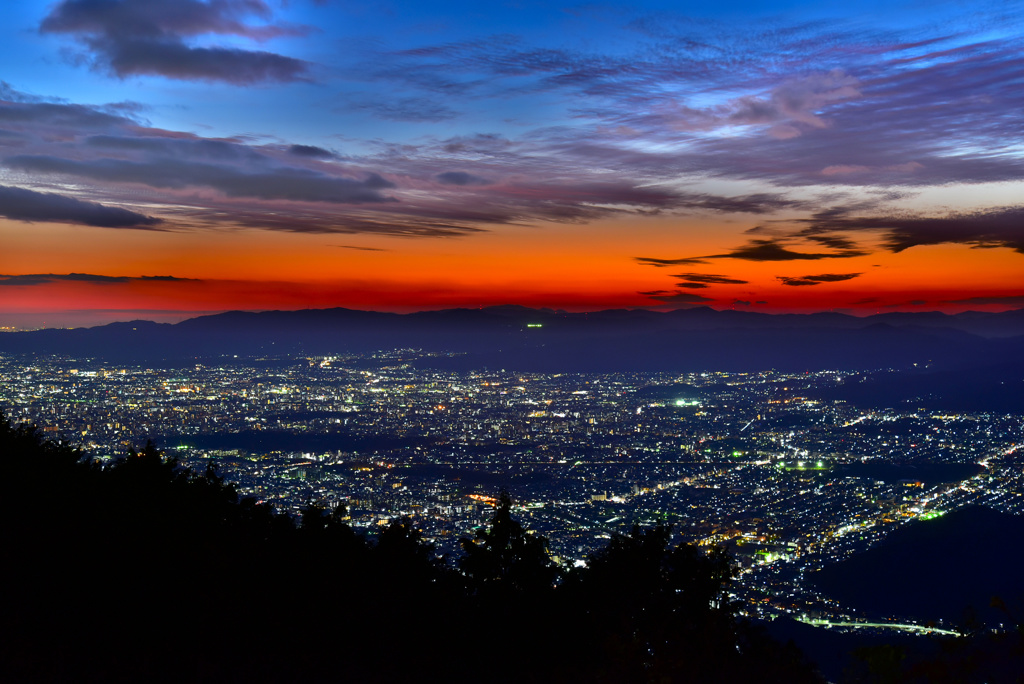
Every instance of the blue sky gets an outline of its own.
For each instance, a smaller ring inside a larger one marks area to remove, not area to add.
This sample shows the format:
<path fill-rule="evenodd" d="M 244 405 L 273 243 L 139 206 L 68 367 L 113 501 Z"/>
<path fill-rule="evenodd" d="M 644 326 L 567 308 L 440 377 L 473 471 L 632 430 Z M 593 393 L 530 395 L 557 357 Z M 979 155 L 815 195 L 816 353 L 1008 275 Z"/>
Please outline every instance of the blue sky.
<path fill-rule="evenodd" d="M 131 231 L 150 232 L 153 248 L 174 250 L 181 260 L 158 263 L 176 277 L 213 279 L 196 268 L 196 251 L 254 252 L 248 267 L 231 270 L 237 281 L 330 282 L 343 294 L 339 271 L 361 274 L 359 287 L 385 289 L 468 291 L 476 263 L 520 253 L 546 257 L 502 265 L 505 282 L 486 275 L 478 284 L 496 304 L 513 297 L 569 306 L 741 304 L 771 310 L 800 310 L 795 291 L 816 292 L 805 308 L 918 307 L 949 309 L 958 296 L 1019 305 L 1024 284 L 1024 60 L 1021 6 L 1015 2 L 670 2 L 557 4 L 546 2 L 355 2 L 296 0 L 13 0 L 5 4 L 0 130 L 0 230 L 15 249 L 0 264 L 0 273 L 15 276 L 65 272 L 117 275 L 89 246 L 125 253 L 127 268 L 143 269 Z M 314 268 L 282 270 L 256 247 L 287 238 L 289 250 L 308 249 Z M 315 258 L 337 234 L 356 241 L 335 266 Z M 26 295 L 11 308 L 24 312 L 43 301 L 24 279 L 4 291 Z M 68 254 L 39 259 L 43 247 L 81 240 L 78 263 Z M 408 307 L 459 303 L 455 293 L 440 300 L 410 296 Z M 719 278 L 680 279 L 657 270 L 679 265 L 700 267 L 684 274 Z M 969 275 L 942 275 L 959 253 Z M 442 259 L 430 240 L 460 240 Z M 376 306 L 339 294 L 331 303 Z M 275 305 L 271 299 L 238 303 L 251 309 Z"/>

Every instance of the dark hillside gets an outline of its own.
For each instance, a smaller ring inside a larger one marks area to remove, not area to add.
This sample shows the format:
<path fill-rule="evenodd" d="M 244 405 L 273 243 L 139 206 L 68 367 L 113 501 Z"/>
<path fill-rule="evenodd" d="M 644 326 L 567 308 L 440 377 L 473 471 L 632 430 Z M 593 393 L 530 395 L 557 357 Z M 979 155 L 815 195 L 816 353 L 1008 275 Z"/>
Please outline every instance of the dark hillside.
<path fill-rule="evenodd" d="M 878 614 L 895 614 L 927 620 L 945 620 L 947 624 L 961 624 L 965 618 L 965 609 L 972 609 L 977 619 L 994 626 L 1009 621 L 1006 613 L 990 606 L 993 596 L 999 596 L 1007 605 L 1024 608 L 1020 570 L 1024 565 L 1024 519 L 983 507 L 971 507 L 929 520 L 913 522 L 889 536 L 874 548 L 816 573 L 813 581 L 825 592 L 852 607 Z"/>
<path fill-rule="evenodd" d="M 797 650 L 781 647 L 737 619 L 725 596 L 730 574 L 730 559 L 685 545 L 671 548 L 669 528 L 638 529 L 615 539 L 583 569 L 564 574 L 549 561 L 544 538 L 527 533 L 511 514 L 511 502 L 503 497 L 488 528 L 464 543 L 458 571 L 439 564 L 409 521 L 397 521 L 368 540 L 344 523 L 344 513 L 309 506 L 298 522 L 238 496 L 212 472 L 193 473 L 149 447 L 106 466 L 83 461 L 73 449 L 43 441 L 34 429 L 12 426 L 0 416 L 0 507 L 4 609 L 0 615 L 0 681 L 205 682 L 473 682 L 736 682 L 757 677 L 789 682 L 816 681 Z"/>

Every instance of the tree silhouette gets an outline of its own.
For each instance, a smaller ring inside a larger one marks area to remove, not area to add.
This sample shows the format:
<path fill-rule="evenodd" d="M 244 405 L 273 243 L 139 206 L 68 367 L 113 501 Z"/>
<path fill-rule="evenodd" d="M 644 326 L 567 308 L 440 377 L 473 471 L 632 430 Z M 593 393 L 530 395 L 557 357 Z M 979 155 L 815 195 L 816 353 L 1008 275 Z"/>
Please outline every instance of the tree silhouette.
<path fill-rule="evenodd" d="M 488 527 L 463 543 L 457 571 L 439 563 L 410 518 L 391 522 L 372 543 L 345 523 L 343 509 L 328 510 L 311 502 L 296 521 L 251 498 L 243 498 L 210 467 L 197 474 L 151 445 L 107 464 L 92 462 L 67 445 L 48 442 L 32 427 L 12 425 L 0 414 L 0 547 L 5 551 L 0 574 L 5 599 L 0 614 L 0 681 L 66 682 L 297 681 L 423 682 L 427 681 L 558 682 L 638 682 L 739 681 L 756 675 L 774 681 L 800 681 L 798 657 L 744 631 L 727 599 L 729 560 L 721 551 L 706 554 L 690 546 L 670 547 L 670 528 L 634 529 L 591 557 L 589 568 L 562 575 L 548 557 L 545 538 L 528 532 L 512 515 L 512 499 L 503 492 Z"/>
<path fill-rule="evenodd" d="M 459 561 L 459 565 L 477 591 L 503 593 L 540 591 L 551 587 L 558 575 L 558 571 L 548 555 L 546 539 L 542 536 L 529 534 L 511 514 L 512 501 L 507 491 L 502 491 L 489 528 L 478 530 L 476 540 L 463 539 L 459 541 L 465 554 Z"/>

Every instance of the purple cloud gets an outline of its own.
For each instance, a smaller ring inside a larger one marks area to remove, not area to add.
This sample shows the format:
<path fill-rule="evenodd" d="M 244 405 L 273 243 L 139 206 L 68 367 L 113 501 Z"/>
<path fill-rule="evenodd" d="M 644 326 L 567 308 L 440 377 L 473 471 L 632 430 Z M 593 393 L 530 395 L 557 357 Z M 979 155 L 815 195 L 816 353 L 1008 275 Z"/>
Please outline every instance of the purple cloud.
<path fill-rule="evenodd" d="M 21 188 L 0 185 L 0 216 L 10 219 L 26 222 L 48 222 L 67 223 L 110 228 L 130 228 L 154 230 L 162 223 L 161 219 L 147 216 L 139 213 L 116 207 L 112 207 L 51 193 L 38 192 Z"/>
<path fill-rule="evenodd" d="M 476 185 L 483 186 L 492 184 L 492 182 L 486 179 L 464 171 L 451 171 L 437 174 L 436 178 L 440 183 L 459 186 L 467 186 Z"/>
<path fill-rule="evenodd" d="M 318 159 L 332 159 L 336 157 L 334 153 L 328 150 L 315 146 L 296 144 L 288 146 L 288 152 L 294 156 Z"/>
<path fill-rule="evenodd" d="M 40 26 L 40 32 L 71 35 L 91 50 L 94 67 L 106 69 L 120 78 L 136 75 L 157 75 L 180 80 L 207 80 L 243 85 L 265 82 L 289 82 L 308 79 L 309 65 L 303 61 L 267 51 L 254 51 L 228 47 L 188 45 L 184 39 L 212 35 L 230 35 L 261 41 L 277 37 L 308 34 L 307 28 L 268 23 L 273 19 L 271 8 L 261 0 L 237 2 L 189 0 L 64 0 L 53 7 Z M 263 22 L 259 24 L 248 23 L 251 17 Z"/>
<path fill-rule="evenodd" d="M 230 197 L 251 197 L 269 200 L 278 199 L 302 201 L 358 204 L 395 201 L 379 192 L 395 185 L 375 173 L 364 180 L 336 177 L 306 169 L 284 167 L 261 172 L 246 172 L 231 166 L 168 159 L 140 162 L 103 158 L 83 162 L 44 155 L 20 155 L 5 158 L 2 163 L 9 168 L 25 172 L 74 176 L 112 183 L 138 183 L 157 188 L 183 189 L 189 187 L 211 187 Z"/>

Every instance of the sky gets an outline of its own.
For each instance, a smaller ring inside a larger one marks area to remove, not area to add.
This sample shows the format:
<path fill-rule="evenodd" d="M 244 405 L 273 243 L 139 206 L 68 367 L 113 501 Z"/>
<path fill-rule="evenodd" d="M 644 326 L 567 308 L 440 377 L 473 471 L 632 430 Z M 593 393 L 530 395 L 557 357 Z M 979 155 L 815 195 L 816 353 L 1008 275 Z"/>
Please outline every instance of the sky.
<path fill-rule="evenodd" d="M 705 307 L 769 312 L 1002 311 L 1024 307 L 1024 9 L 1017 0 L 636 2 L 627 3 L 289 0 L 5 0 L 0 39 L 0 328 L 76 327 L 137 318 L 169 322 L 217 311 L 342 307 L 400 312 L 509 304 L 570 310 Z"/>

